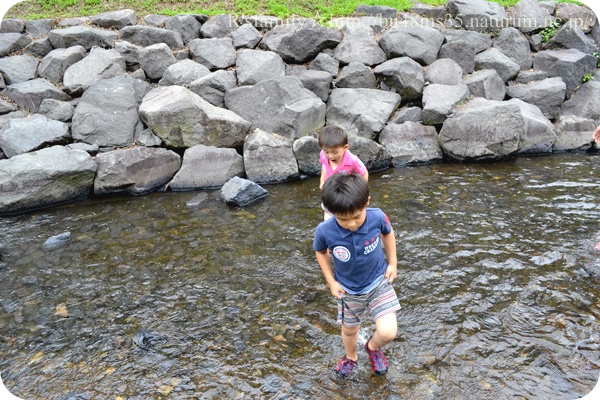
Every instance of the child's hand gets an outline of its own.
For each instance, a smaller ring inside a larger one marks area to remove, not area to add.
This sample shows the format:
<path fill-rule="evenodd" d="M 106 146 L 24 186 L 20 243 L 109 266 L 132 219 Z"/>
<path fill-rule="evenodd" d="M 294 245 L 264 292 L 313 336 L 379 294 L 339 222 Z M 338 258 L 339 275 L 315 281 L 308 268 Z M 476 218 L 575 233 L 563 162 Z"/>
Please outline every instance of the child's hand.
<path fill-rule="evenodd" d="M 388 265 L 388 266 L 385 273 L 384 278 L 389 279 L 389 282 L 390 284 L 396 279 L 397 275 L 397 266 L 395 265 Z"/>
<path fill-rule="evenodd" d="M 345 291 L 341 285 L 336 281 L 331 284 L 330 285 L 330 289 L 331 293 L 335 298 L 340 299 L 341 299 L 343 294 L 345 294 Z"/>

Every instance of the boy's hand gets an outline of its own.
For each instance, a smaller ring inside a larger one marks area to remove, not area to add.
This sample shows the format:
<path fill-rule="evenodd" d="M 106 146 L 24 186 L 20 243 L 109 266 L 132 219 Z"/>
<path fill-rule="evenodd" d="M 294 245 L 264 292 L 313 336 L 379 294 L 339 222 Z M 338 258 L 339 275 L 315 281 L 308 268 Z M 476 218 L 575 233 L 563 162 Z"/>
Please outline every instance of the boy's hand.
<path fill-rule="evenodd" d="M 331 293 L 335 298 L 340 299 L 342 298 L 342 294 L 345 294 L 345 291 L 341 285 L 336 281 L 334 281 L 334 282 L 330 284 L 330 289 Z"/>
<path fill-rule="evenodd" d="M 389 279 L 389 282 L 390 284 L 396 279 L 397 275 L 397 266 L 395 265 L 388 265 L 388 266 L 385 273 L 384 278 Z"/>

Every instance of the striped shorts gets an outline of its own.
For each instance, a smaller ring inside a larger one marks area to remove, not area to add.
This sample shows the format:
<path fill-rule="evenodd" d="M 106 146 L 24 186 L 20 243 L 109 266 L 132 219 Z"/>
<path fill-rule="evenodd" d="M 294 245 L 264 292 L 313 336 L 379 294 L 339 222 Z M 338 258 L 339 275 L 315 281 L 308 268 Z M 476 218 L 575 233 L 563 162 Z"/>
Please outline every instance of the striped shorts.
<path fill-rule="evenodd" d="M 351 327 L 360 325 L 363 315 L 368 307 L 374 321 L 386 314 L 400 310 L 401 308 L 397 295 L 392 285 L 385 279 L 381 284 L 372 291 L 366 294 L 360 295 L 353 295 L 347 294 L 343 295 L 342 299 L 338 299 L 337 308 L 338 310 L 337 323 Z"/>

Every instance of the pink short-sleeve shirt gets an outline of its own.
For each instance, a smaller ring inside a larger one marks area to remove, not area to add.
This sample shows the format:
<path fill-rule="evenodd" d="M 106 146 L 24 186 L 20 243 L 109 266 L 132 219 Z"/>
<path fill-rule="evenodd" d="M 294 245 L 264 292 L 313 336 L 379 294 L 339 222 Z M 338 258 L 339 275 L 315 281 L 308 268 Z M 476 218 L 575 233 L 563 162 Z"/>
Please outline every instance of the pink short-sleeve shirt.
<path fill-rule="evenodd" d="M 342 161 L 334 170 L 331 167 L 329 161 L 324 152 L 321 150 L 319 158 L 319 162 L 325 167 L 325 181 L 334 174 L 339 173 L 343 173 L 350 174 L 354 173 L 358 174 L 362 176 L 368 171 L 364 164 L 357 156 L 353 154 L 348 150 L 345 151 Z"/>

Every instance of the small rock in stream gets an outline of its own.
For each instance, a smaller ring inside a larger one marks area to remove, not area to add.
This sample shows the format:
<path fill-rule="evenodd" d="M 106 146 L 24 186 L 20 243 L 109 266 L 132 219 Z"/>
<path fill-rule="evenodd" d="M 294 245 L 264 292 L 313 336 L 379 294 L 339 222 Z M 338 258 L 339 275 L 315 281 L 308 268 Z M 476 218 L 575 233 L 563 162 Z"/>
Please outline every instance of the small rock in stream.
<path fill-rule="evenodd" d="M 42 245 L 42 249 L 48 251 L 57 249 L 66 245 L 70 241 L 71 233 L 69 232 L 65 232 L 58 235 L 53 236 L 47 239 L 45 243 Z"/>
<path fill-rule="evenodd" d="M 134 344 L 142 349 L 147 350 L 153 350 L 153 347 L 157 344 L 166 341 L 166 338 L 162 335 L 152 330 L 148 330 L 141 328 L 135 332 L 133 340 Z"/>

